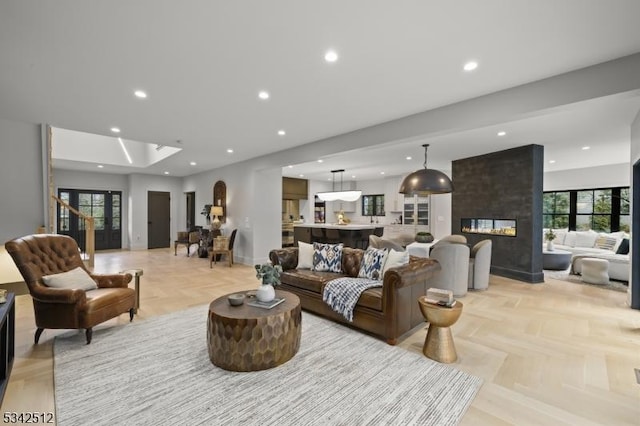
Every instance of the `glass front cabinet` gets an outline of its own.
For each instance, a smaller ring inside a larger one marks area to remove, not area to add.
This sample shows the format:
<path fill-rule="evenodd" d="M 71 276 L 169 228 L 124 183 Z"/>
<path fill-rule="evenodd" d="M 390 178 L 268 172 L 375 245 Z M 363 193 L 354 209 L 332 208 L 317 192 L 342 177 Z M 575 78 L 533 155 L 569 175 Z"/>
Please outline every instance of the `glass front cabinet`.
<path fill-rule="evenodd" d="M 404 202 L 403 223 L 409 225 L 429 225 L 429 207 L 430 197 L 406 196 L 404 198 Z"/>

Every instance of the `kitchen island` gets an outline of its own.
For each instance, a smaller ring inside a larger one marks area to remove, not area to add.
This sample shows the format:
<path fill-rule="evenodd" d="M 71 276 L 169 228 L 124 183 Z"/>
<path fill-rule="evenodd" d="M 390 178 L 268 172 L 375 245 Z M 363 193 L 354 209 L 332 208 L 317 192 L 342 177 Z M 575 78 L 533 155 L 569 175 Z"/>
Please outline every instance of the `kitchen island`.
<path fill-rule="evenodd" d="M 382 226 L 359 224 L 349 224 L 345 225 L 331 224 L 294 224 L 294 238 L 296 247 L 298 241 L 309 243 L 315 242 L 326 243 L 343 243 L 345 247 L 360 248 L 367 248 L 369 235 L 373 233 L 374 229 Z"/>

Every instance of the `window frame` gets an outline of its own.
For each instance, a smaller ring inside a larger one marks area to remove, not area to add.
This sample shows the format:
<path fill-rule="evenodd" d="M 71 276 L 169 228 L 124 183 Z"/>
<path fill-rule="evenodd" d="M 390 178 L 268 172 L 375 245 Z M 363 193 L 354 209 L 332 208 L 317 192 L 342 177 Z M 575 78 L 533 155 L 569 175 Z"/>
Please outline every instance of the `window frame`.
<path fill-rule="evenodd" d="M 589 216 L 589 229 L 593 229 L 599 232 L 617 232 L 621 230 L 628 232 L 627 226 L 622 219 L 624 217 L 629 218 L 630 208 L 623 214 L 622 203 L 629 204 L 628 194 L 630 193 L 630 186 L 619 186 L 617 187 L 591 188 L 585 188 L 570 190 L 544 191 L 543 196 L 550 194 L 564 194 L 569 193 L 569 203 L 568 224 L 567 229 L 576 231 L 578 227 L 578 222 L 577 220 L 579 216 Z M 610 191 L 610 213 L 605 213 L 597 212 L 596 205 L 599 201 L 597 197 L 597 192 Z M 590 213 L 578 213 L 578 192 L 592 192 Z M 567 213 L 560 213 L 556 211 L 556 200 L 554 200 L 553 211 L 545 211 L 545 206 L 543 202 L 543 227 L 547 228 L 546 224 L 556 224 L 556 217 L 561 216 L 567 216 Z M 594 217 L 607 217 L 609 220 L 609 230 L 599 229 L 594 229 Z M 621 198 L 625 191 L 627 195 L 626 199 Z M 547 219 L 551 215 L 551 222 Z M 630 223 L 627 219 L 626 223 Z"/>
<path fill-rule="evenodd" d="M 371 194 L 369 195 L 363 195 L 361 201 L 361 208 L 362 216 L 374 216 L 378 217 L 381 216 L 385 216 L 384 202 L 385 194 Z M 365 203 L 373 207 L 373 212 L 366 208 Z"/>

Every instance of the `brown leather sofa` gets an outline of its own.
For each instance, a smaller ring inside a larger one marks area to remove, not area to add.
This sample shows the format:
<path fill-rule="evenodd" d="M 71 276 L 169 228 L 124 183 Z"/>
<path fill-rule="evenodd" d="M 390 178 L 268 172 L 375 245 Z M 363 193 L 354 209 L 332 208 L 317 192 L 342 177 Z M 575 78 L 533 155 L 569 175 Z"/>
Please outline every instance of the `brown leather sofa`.
<path fill-rule="evenodd" d="M 330 280 L 344 276 L 357 277 L 364 253 L 363 249 L 343 248 L 342 265 L 343 274 L 296 269 L 298 262 L 298 247 L 271 250 L 269 257 L 272 263 L 281 265 L 283 269 L 280 279 L 281 283 L 278 288 L 295 294 L 300 298 L 302 308 L 341 323 L 346 324 L 384 338 L 389 344 L 394 345 L 398 342 L 398 338 L 416 326 L 424 322 L 424 318 L 419 308 L 418 299 L 430 288 L 429 279 L 441 269 L 437 261 L 426 258 L 412 258 L 408 264 L 390 269 L 385 273 L 382 287 L 369 289 L 362 293 L 354 310 L 353 322 L 349 322 L 340 314 L 333 311 L 322 299 L 323 286 Z"/>
<path fill-rule="evenodd" d="M 34 341 L 37 344 L 44 329 L 85 329 L 87 344 L 91 342 L 93 326 L 129 311 L 130 320 L 134 319 L 135 291 L 127 286 L 133 277 L 129 274 L 95 274 L 89 273 L 83 263 L 75 240 L 65 235 L 37 234 L 19 238 L 8 242 L 4 245 L 23 277 L 32 297 L 37 328 Z M 91 290 L 52 288 L 45 286 L 42 277 L 72 270 L 79 266 L 90 274 L 97 285 L 97 289 Z"/>

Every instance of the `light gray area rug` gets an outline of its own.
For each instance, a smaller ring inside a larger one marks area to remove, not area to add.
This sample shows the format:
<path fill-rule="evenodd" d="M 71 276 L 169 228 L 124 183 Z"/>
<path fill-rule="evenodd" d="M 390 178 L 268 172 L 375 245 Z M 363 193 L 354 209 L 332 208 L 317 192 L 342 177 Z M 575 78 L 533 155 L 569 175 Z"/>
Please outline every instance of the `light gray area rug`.
<path fill-rule="evenodd" d="M 565 270 L 543 270 L 544 276 L 550 278 L 558 280 L 567 281 L 572 283 L 585 285 L 602 288 L 615 291 L 623 292 L 627 292 L 629 286 L 620 281 L 610 280 L 608 284 L 595 284 L 587 283 L 582 280 L 580 275 L 575 275 L 570 273 L 570 268 Z"/>
<path fill-rule="evenodd" d="M 296 356 L 282 366 L 258 372 L 240 373 L 225 371 L 211 364 L 208 356 L 206 333 L 208 306 L 201 306 L 183 311 L 94 332 L 92 343 L 85 346 L 84 334 L 73 332 L 56 338 L 54 345 L 55 400 L 58 425 L 387 425 L 454 425 L 458 423 L 481 386 L 481 379 L 400 348 L 304 312 L 301 346 Z"/>

